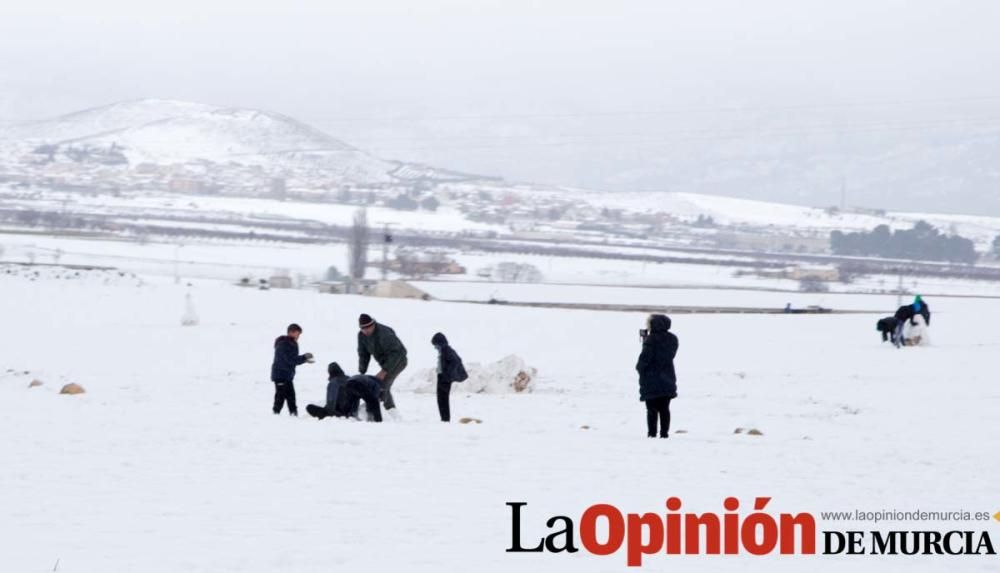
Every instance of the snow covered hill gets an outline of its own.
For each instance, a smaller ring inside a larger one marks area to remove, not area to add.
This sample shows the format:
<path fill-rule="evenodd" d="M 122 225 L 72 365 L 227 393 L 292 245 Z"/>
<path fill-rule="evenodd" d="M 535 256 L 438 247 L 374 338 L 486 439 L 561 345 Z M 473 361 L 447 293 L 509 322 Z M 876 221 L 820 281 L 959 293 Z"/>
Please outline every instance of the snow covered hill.
<path fill-rule="evenodd" d="M 230 108 L 181 101 L 148 99 L 113 104 L 69 114 L 52 119 L 13 124 L 0 129 L 0 160 L 8 163 L 8 169 L 25 168 L 28 174 L 44 175 L 47 166 L 53 163 L 95 163 L 126 169 L 150 169 L 154 166 L 189 164 L 243 165 L 262 169 L 261 174 L 314 179 L 325 183 L 334 182 L 377 184 L 395 181 L 403 171 L 399 163 L 378 158 L 292 118 L 276 113 L 250 109 Z M 420 168 L 420 176 L 449 178 L 443 170 Z"/>

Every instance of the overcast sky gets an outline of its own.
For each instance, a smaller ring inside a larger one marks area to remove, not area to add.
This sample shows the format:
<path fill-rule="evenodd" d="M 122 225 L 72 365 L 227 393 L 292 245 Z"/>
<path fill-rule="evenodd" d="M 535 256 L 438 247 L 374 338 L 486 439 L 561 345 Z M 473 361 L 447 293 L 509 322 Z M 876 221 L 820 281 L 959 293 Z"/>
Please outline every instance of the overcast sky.
<path fill-rule="evenodd" d="M 622 138 L 617 153 L 631 147 L 641 156 L 647 138 L 711 124 L 745 121 L 739 110 L 770 110 L 769 117 L 786 117 L 807 126 L 834 115 L 846 121 L 896 120 L 900 114 L 925 119 L 951 118 L 955 113 L 994 118 L 1000 114 L 1000 1 L 837 0 L 539 1 L 509 0 L 203 1 L 175 0 L 170 2 L 36 0 L 4 3 L 0 11 L 0 120 L 39 118 L 122 100 L 153 97 L 262 108 L 294 116 L 355 144 L 392 157 L 431 160 L 448 166 L 576 184 L 617 169 L 616 163 L 601 163 L 604 150 L 593 139 Z M 571 157 L 600 171 L 572 182 L 576 167 L 546 170 L 544 156 L 551 149 L 559 161 Z M 531 138 L 554 138 L 555 144 L 540 150 Z"/>

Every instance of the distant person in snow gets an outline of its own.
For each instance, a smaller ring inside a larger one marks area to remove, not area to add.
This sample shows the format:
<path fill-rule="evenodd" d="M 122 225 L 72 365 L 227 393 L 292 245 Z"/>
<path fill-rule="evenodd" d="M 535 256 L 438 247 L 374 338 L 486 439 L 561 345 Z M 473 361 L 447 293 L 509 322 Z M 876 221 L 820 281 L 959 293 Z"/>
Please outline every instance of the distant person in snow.
<path fill-rule="evenodd" d="M 359 371 L 362 375 L 367 373 L 370 361 L 373 357 L 380 366 L 380 370 L 375 376 L 381 384 L 381 395 L 386 411 L 394 409 L 395 404 L 391 391 L 392 384 L 399 375 L 407 366 L 407 350 L 392 329 L 384 324 L 378 323 L 368 314 L 360 314 L 359 319 L 359 329 L 357 350 L 359 357 Z"/>
<path fill-rule="evenodd" d="M 438 352 L 437 369 L 437 400 L 441 422 L 450 422 L 450 392 L 452 383 L 465 381 L 468 377 L 461 358 L 449 344 L 447 339 L 443 333 L 438 332 L 432 336 L 431 343 Z"/>
<path fill-rule="evenodd" d="M 275 394 L 273 408 L 273 414 L 279 414 L 286 402 L 290 415 L 297 416 L 296 396 L 293 384 L 297 366 L 307 362 L 313 362 L 313 357 L 311 353 L 299 354 L 298 340 L 303 330 L 297 323 L 288 325 L 286 335 L 278 337 L 274 343 L 274 357 L 271 372 L 271 379 L 275 386 Z"/>
<path fill-rule="evenodd" d="M 325 406 L 321 406 L 313 404 L 307 405 L 307 413 L 319 419 L 323 419 L 327 417 L 348 417 L 359 418 L 359 408 L 361 401 L 365 403 L 368 420 L 376 422 L 382 421 L 379 399 L 380 388 L 379 381 L 372 376 L 362 375 L 348 377 L 337 363 L 333 362 L 328 365 L 328 381 Z"/>
<path fill-rule="evenodd" d="M 671 416 L 669 408 L 671 400 L 677 397 L 676 375 L 673 362 L 678 350 L 678 338 L 670 332 L 671 324 L 670 318 L 661 314 L 652 314 L 647 320 L 647 329 L 640 331 L 642 342 L 642 350 L 636 366 L 639 376 L 640 400 L 646 403 L 648 437 L 653 438 L 657 436 L 657 422 L 659 422 L 659 438 L 668 438 Z"/>
<path fill-rule="evenodd" d="M 924 324 L 929 327 L 931 316 L 929 307 L 923 299 L 921 295 L 917 295 L 912 304 L 900 306 L 893 317 L 898 321 L 896 329 L 894 343 L 897 348 L 906 345 L 906 340 L 903 336 L 903 331 L 906 324 L 909 321 L 912 327 L 917 325 L 914 319 L 918 314 L 924 318 Z"/>
<path fill-rule="evenodd" d="M 882 342 L 890 341 L 895 345 L 896 337 L 896 331 L 898 324 L 898 322 L 894 316 L 888 316 L 877 321 L 877 329 L 881 334 L 882 338 Z"/>

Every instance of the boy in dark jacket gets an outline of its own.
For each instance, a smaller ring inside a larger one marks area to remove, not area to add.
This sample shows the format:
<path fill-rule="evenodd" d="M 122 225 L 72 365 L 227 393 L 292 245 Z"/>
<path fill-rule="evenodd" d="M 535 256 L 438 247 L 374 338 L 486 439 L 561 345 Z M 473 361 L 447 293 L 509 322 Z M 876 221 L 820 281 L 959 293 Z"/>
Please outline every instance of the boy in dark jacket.
<path fill-rule="evenodd" d="M 442 422 L 450 422 L 450 407 L 449 398 L 452 383 L 465 381 L 468 377 L 461 359 L 455 350 L 449 345 L 448 341 L 443 333 L 439 332 L 433 335 L 431 342 L 438 352 L 437 375 L 437 399 L 439 411 Z"/>
<path fill-rule="evenodd" d="M 359 318 L 359 329 L 357 350 L 359 357 L 359 373 L 366 374 L 372 357 L 374 357 L 381 369 L 375 376 L 380 382 L 382 387 L 381 396 L 387 411 L 396 408 L 391 391 L 391 387 L 394 381 L 407 365 L 407 351 L 405 347 L 391 328 L 376 321 L 367 314 L 361 314 Z"/>
<path fill-rule="evenodd" d="M 659 419 L 659 438 L 668 438 L 671 418 L 669 407 L 671 400 L 677 396 L 676 376 L 673 361 L 678 350 L 678 338 L 670 330 L 672 321 L 666 315 L 654 314 L 647 319 L 647 329 L 643 338 L 643 347 L 636 366 L 639 376 L 640 400 L 646 402 L 648 437 L 652 438 L 657 436 L 657 423 Z"/>
<path fill-rule="evenodd" d="M 358 418 L 359 403 L 364 400 L 369 421 L 381 422 L 381 411 L 379 405 L 379 383 L 374 377 L 362 375 L 348 377 L 337 363 L 333 362 L 328 365 L 328 381 L 325 407 L 312 404 L 306 407 L 309 414 L 319 419 L 327 417 L 349 417 Z"/>
<path fill-rule="evenodd" d="M 312 362 L 313 357 L 311 353 L 299 355 L 298 341 L 303 329 L 296 323 L 288 326 L 286 335 L 278 337 L 274 343 L 274 357 L 271 372 L 271 379 L 275 386 L 275 394 L 273 408 L 273 414 L 279 414 L 285 402 L 287 402 L 290 415 L 297 416 L 297 409 L 295 391 L 293 383 L 297 366 L 307 362 Z"/>
<path fill-rule="evenodd" d="M 893 317 L 885 317 L 877 321 L 877 329 L 881 334 L 882 338 L 882 342 L 890 341 L 895 345 L 896 337 L 896 330 L 899 322 Z"/>

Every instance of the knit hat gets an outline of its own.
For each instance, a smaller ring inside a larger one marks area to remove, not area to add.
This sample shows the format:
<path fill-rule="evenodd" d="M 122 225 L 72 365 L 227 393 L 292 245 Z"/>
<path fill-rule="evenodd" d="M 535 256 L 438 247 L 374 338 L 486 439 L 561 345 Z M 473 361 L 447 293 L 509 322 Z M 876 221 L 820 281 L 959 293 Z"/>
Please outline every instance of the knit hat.
<path fill-rule="evenodd" d="M 371 326 L 375 322 L 373 318 L 367 314 L 362 313 L 359 317 L 359 328 L 365 328 Z"/>

